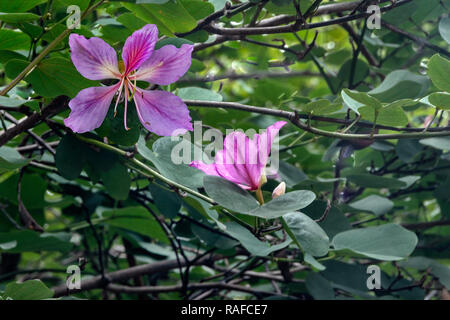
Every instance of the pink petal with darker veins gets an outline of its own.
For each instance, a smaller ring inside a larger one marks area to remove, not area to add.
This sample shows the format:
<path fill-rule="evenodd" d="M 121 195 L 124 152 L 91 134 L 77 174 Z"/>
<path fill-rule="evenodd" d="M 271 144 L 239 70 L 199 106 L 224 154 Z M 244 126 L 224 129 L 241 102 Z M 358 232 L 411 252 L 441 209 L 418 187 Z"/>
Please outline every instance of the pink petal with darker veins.
<path fill-rule="evenodd" d="M 127 74 L 132 71 L 140 67 L 152 54 L 156 43 L 158 39 L 158 30 L 155 24 L 148 24 L 139 30 L 135 31 L 130 37 L 128 37 L 124 45 L 122 53 L 122 58 L 124 62 L 125 69 L 124 74 Z"/>
<path fill-rule="evenodd" d="M 132 76 L 132 79 L 142 80 L 153 84 L 164 85 L 170 84 L 176 81 L 186 73 L 191 64 L 191 57 L 193 45 L 183 44 L 179 49 L 172 45 L 167 45 L 157 50 L 155 50 L 148 60 L 143 63 L 137 71 L 135 75 Z"/>
<path fill-rule="evenodd" d="M 204 162 L 200 161 L 194 161 L 188 166 L 196 168 L 202 171 L 206 174 L 209 175 L 220 176 L 216 169 L 216 167 L 214 163 L 212 164 L 205 164 Z"/>
<path fill-rule="evenodd" d="M 112 100 L 120 84 L 115 84 L 117 85 L 106 87 L 92 87 L 81 90 L 76 97 L 69 102 L 69 106 L 71 110 L 69 117 L 64 120 L 65 125 L 70 128 L 75 132 L 82 133 L 90 131 L 100 127 L 105 118 Z"/>
<path fill-rule="evenodd" d="M 118 78 L 120 77 L 120 73 L 118 69 L 118 62 L 116 53 L 114 49 L 102 39 L 95 37 L 87 39 L 83 36 L 76 34 L 71 34 L 69 38 L 69 44 L 71 51 L 71 58 L 77 70 L 86 78 L 93 80 L 101 80 L 105 79 Z"/>
<path fill-rule="evenodd" d="M 197 168 L 210 175 L 217 175 L 237 184 L 244 189 L 257 190 L 260 186 L 261 178 L 264 172 L 272 146 L 275 137 L 279 131 L 286 123 L 285 121 L 280 121 L 268 127 L 264 133 L 260 134 L 255 134 L 251 140 L 242 132 L 237 131 L 227 135 L 224 141 L 224 149 L 217 152 L 214 163 L 210 165 L 205 164 L 200 161 L 193 161 L 190 166 Z"/>
<path fill-rule="evenodd" d="M 260 164 L 264 167 L 266 166 L 270 152 L 271 152 L 273 141 L 278 134 L 280 129 L 288 122 L 282 121 L 278 121 L 272 125 L 267 128 L 266 131 L 261 134 L 255 134 L 252 139 L 257 146 L 258 152 L 258 160 Z"/>
<path fill-rule="evenodd" d="M 218 152 L 215 158 L 215 162 L 218 173 L 222 176 L 227 177 L 231 181 L 247 187 L 252 190 L 256 190 L 258 187 L 264 166 L 261 166 L 258 159 L 258 152 L 257 145 L 242 132 L 234 132 L 226 136 L 224 143 L 224 150 Z"/>
<path fill-rule="evenodd" d="M 184 102 L 177 96 L 169 92 L 157 90 L 150 91 L 138 89 L 134 95 L 134 99 L 137 109 L 139 118 L 146 129 L 160 136 L 171 136 L 176 129 L 178 134 L 182 134 L 189 130 L 192 131 L 193 129 L 188 109 Z"/>

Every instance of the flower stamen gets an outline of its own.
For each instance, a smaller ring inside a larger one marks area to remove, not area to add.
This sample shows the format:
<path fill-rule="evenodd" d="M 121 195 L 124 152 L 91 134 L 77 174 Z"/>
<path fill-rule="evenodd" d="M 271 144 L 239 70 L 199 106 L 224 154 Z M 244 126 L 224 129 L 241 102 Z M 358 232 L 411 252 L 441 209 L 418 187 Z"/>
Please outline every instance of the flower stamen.
<path fill-rule="evenodd" d="M 118 96 L 115 104 L 114 111 L 114 117 L 116 116 L 117 112 L 117 107 L 121 97 L 124 81 L 123 77 L 121 80 L 121 81 L 118 91 Z"/>
<path fill-rule="evenodd" d="M 128 90 L 128 82 L 126 86 L 125 84 L 125 91 L 126 95 L 124 103 L 124 127 L 126 131 L 129 131 L 131 129 L 127 127 L 127 111 L 128 95 L 129 95 Z"/>

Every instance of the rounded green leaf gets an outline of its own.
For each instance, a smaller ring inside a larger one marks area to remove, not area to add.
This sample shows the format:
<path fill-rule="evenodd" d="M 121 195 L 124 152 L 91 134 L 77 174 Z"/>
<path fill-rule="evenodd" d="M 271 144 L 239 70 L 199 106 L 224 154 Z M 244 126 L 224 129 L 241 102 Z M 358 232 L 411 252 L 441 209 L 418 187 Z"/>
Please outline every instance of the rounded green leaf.
<path fill-rule="evenodd" d="M 32 13 L 6 13 L 0 12 L 0 21 L 2 21 L 8 23 L 18 23 L 30 21 L 34 21 L 40 19 L 40 16 L 37 15 Z"/>
<path fill-rule="evenodd" d="M 397 189 L 406 186 L 406 183 L 397 179 L 393 178 L 384 177 L 370 174 L 349 174 L 346 178 L 350 181 L 362 187 L 369 188 L 388 188 Z"/>
<path fill-rule="evenodd" d="M 444 58 L 437 54 L 436 54 L 428 61 L 428 75 L 432 81 L 435 86 L 441 90 L 448 92 L 450 92 L 450 82 L 449 78 L 450 70 L 450 62 L 448 59 Z"/>
<path fill-rule="evenodd" d="M 250 194 L 250 193 L 240 187 L 236 184 L 220 177 L 215 176 L 211 176 L 205 175 L 203 179 L 203 183 L 206 191 L 209 196 L 220 205 L 228 209 L 241 213 L 247 213 L 255 209 L 259 206 L 258 202 Z"/>
<path fill-rule="evenodd" d="M 48 299 L 53 297 L 54 292 L 45 285 L 42 281 L 38 279 L 30 280 L 20 283 L 16 282 L 10 283 L 6 286 L 4 295 L 9 298 L 16 300 L 39 300 Z"/>
<path fill-rule="evenodd" d="M 303 250 L 313 256 L 323 256 L 327 254 L 329 250 L 329 238 L 325 232 L 316 222 L 306 215 L 300 212 L 292 212 L 283 216 L 284 221 Z"/>
<path fill-rule="evenodd" d="M 333 238 L 332 244 L 336 250 L 340 250 L 347 249 L 374 259 L 392 261 L 400 260 L 410 255 L 413 251 L 418 241 L 417 236 L 412 232 L 396 224 L 387 224 L 379 226 L 346 231 L 338 234 Z"/>
<path fill-rule="evenodd" d="M 449 44 L 450 44 L 450 17 L 445 17 L 440 20 L 439 27 L 439 32 L 442 38 Z"/>
<path fill-rule="evenodd" d="M 71 180 L 76 179 L 80 174 L 86 162 L 85 151 L 86 153 L 86 148 L 85 144 L 75 137 L 67 133 L 61 140 L 56 150 L 55 160 L 56 166 L 60 174 L 65 178 Z"/>
<path fill-rule="evenodd" d="M 282 195 L 259 207 L 247 213 L 247 214 L 267 219 L 272 219 L 277 218 L 287 213 L 304 208 L 310 204 L 315 200 L 316 196 L 313 192 L 306 190 L 297 190 Z"/>
<path fill-rule="evenodd" d="M 416 74 L 406 70 L 395 70 L 387 75 L 386 77 L 380 85 L 374 89 L 368 92 L 372 96 L 378 99 L 379 101 L 389 103 L 402 99 L 410 98 L 413 99 L 423 96 L 429 86 L 429 81 L 427 77 Z"/>
<path fill-rule="evenodd" d="M 428 101 L 437 108 L 440 109 L 446 110 L 450 110 L 450 94 L 441 92 L 436 92 L 438 93 L 433 93 L 428 96 Z"/>
<path fill-rule="evenodd" d="M 365 106 L 367 106 L 372 108 L 376 110 L 382 109 L 382 105 L 378 100 L 367 93 L 363 92 L 359 92 L 347 89 L 343 89 L 343 90 L 347 96 Z"/>

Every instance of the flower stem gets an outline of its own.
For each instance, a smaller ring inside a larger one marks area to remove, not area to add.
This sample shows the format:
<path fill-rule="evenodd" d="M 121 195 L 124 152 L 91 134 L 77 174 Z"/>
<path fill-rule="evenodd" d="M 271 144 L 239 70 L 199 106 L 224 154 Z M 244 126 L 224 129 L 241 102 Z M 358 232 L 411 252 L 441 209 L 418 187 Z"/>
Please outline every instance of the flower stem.
<path fill-rule="evenodd" d="M 260 203 L 261 206 L 262 204 L 263 206 L 264 202 L 262 191 L 260 186 L 256 191 L 256 195 L 259 203 Z M 258 233 L 259 227 L 260 226 L 260 222 L 258 217 L 255 217 L 255 233 Z"/>

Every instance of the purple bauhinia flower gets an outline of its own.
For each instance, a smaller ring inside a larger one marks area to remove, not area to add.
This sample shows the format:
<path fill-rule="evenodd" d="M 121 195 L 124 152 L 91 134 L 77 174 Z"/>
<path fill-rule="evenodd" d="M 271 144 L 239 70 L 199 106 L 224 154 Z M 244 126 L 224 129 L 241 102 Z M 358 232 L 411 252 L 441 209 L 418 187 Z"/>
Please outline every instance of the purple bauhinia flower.
<path fill-rule="evenodd" d="M 192 130 L 191 118 L 187 107 L 181 99 L 169 92 L 158 90 L 143 90 L 136 85 L 136 81 L 145 81 L 152 84 L 167 85 L 176 81 L 187 72 L 191 64 L 192 45 L 183 44 L 179 49 L 172 45 L 167 45 L 157 50 L 153 50 L 159 35 L 156 25 L 149 24 L 134 32 L 126 41 L 122 51 L 122 61 L 119 63 L 114 49 L 100 38 L 94 37 L 89 39 L 77 34 L 72 34 L 69 39 L 72 60 L 77 70 L 86 78 L 93 80 L 115 79 L 119 80 L 115 85 L 107 86 L 86 88 L 79 92 L 77 96 L 70 101 L 69 106 L 71 110 L 70 116 L 65 119 L 65 125 L 69 127 L 75 132 L 82 133 L 98 128 L 105 118 L 111 103 L 116 93 L 118 94 L 114 110 L 116 114 L 118 104 L 123 94 L 124 102 L 124 126 L 127 131 L 127 100 L 134 100 L 139 118 L 146 129 L 162 136 L 170 136 L 175 129 Z"/>
<path fill-rule="evenodd" d="M 236 131 L 226 136 L 224 142 L 224 149 L 217 152 L 213 164 L 207 164 L 201 161 L 193 161 L 190 166 L 201 170 L 207 174 L 221 177 L 237 184 L 244 189 L 253 191 L 258 190 L 265 181 L 265 174 L 264 170 L 268 161 L 273 141 L 278 132 L 287 123 L 284 121 L 279 121 L 268 127 L 264 133 L 260 134 L 256 134 L 250 139 L 243 132 Z"/>

